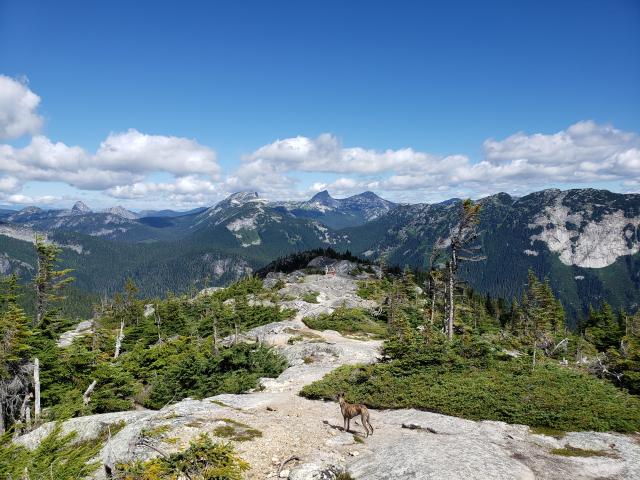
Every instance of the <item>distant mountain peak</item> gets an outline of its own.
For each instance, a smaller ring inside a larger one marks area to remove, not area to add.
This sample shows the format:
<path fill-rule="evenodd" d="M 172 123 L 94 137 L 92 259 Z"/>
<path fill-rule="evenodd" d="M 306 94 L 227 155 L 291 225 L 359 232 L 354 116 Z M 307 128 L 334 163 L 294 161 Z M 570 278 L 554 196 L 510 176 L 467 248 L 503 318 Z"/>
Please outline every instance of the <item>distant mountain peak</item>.
<path fill-rule="evenodd" d="M 325 199 L 332 199 L 331 195 L 329 194 L 328 190 L 325 189 L 325 190 L 318 192 L 311 198 L 311 201 Z"/>
<path fill-rule="evenodd" d="M 366 191 L 359 194 L 354 195 L 353 197 L 357 197 L 369 199 L 381 199 L 381 197 L 375 193 L 371 191 Z"/>
<path fill-rule="evenodd" d="M 106 209 L 105 212 L 114 215 L 116 215 L 123 218 L 133 220 L 139 218 L 137 214 L 128 210 L 121 206 L 117 206 Z"/>
<path fill-rule="evenodd" d="M 257 192 L 243 191 L 232 193 L 227 197 L 214 206 L 206 210 L 203 214 L 205 216 L 209 216 L 214 215 L 228 208 L 239 207 L 249 204 L 258 204 L 263 205 L 267 203 L 266 199 L 261 198 Z"/>
<path fill-rule="evenodd" d="M 309 203 L 315 203 L 320 204 L 325 206 L 334 207 L 338 206 L 338 201 L 332 197 L 326 189 L 315 194 L 309 201 Z"/>
<path fill-rule="evenodd" d="M 44 211 L 40 208 L 35 206 L 29 206 L 20 210 L 19 213 L 28 214 L 40 213 Z"/>
<path fill-rule="evenodd" d="M 71 210 L 72 214 L 84 214 L 91 213 L 92 211 L 85 203 L 81 201 L 77 201 L 73 206 Z"/>
<path fill-rule="evenodd" d="M 236 192 L 228 196 L 223 202 L 228 203 L 235 206 L 240 206 L 250 202 L 258 201 L 262 201 L 257 192 L 243 191 L 239 191 L 241 192 Z"/>

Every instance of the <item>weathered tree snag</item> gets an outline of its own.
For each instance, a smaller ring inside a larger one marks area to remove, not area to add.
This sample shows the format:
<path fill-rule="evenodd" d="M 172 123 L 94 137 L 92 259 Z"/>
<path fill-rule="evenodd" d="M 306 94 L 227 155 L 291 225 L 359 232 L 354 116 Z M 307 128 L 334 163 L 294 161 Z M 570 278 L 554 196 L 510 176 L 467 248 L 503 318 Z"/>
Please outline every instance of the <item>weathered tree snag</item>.
<path fill-rule="evenodd" d="M 34 364 L 33 374 L 34 382 L 34 396 L 35 394 L 34 403 L 34 415 L 36 422 L 39 420 L 41 413 L 41 403 L 40 380 L 40 370 L 39 359 L 35 357 Z"/>
<path fill-rule="evenodd" d="M 83 403 L 85 406 L 89 404 L 90 400 L 90 397 L 97 384 L 97 380 L 94 380 L 89 386 L 86 390 L 83 395 Z"/>
<path fill-rule="evenodd" d="M 114 359 L 117 359 L 119 356 L 123 338 L 124 340 L 124 320 L 121 320 L 120 328 L 119 333 L 116 340 L 114 355 Z"/>

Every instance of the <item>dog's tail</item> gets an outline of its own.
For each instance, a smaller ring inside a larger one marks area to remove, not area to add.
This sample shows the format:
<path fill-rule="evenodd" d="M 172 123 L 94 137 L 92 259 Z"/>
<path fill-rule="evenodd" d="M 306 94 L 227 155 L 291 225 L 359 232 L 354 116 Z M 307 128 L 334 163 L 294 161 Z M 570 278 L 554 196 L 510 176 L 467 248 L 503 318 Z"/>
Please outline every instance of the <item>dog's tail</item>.
<path fill-rule="evenodd" d="M 368 409 L 367 410 L 365 406 L 365 409 L 362 416 L 363 426 L 367 432 L 367 436 L 373 434 L 374 429 L 370 421 L 370 415 Z"/>

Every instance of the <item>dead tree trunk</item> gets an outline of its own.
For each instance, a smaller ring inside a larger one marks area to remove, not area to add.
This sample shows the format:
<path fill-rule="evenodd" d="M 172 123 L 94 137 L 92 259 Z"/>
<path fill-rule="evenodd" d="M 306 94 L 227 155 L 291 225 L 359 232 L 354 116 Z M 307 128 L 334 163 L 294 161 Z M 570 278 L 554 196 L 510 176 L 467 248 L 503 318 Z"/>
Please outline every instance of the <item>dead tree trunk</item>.
<path fill-rule="evenodd" d="M 6 429 L 4 419 L 4 414 L 5 406 L 4 397 L 0 392 L 0 436 L 4 434 Z"/>
<path fill-rule="evenodd" d="M 83 403 L 85 406 L 89 404 L 90 400 L 90 397 L 97 384 L 97 380 L 94 380 L 89 386 L 86 390 L 83 395 Z"/>
<path fill-rule="evenodd" d="M 120 328 L 116 341 L 114 355 L 114 359 L 117 359 L 119 356 L 123 338 L 124 340 L 124 320 L 125 319 L 121 320 Z"/>
<path fill-rule="evenodd" d="M 447 335 L 449 340 L 453 340 L 454 318 L 455 314 L 454 295 L 454 288 L 455 284 L 454 273 L 454 268 L 455 258 L 454 258 L 449 262 L 448 271 L 448 307 L 447 330 Z M 455 257 L 455 250 L 453 250 L 453 256 Z"/>
<path fill-rule="evenodd" d="M 34 416 L 36 423 L 39 419 L 41 414 L 41 403 L 40 380 L 40 370 L 39 359 L 35 357 L 34 364 L 33 376 L 34 380 L 34 392 L 35 396 L 34 401 Z"/>
<path fill-rule="evenodd" d="M 431 308 L 430 317 L 430 325 L 434 325 L 435 315 L 436 295 L 436 289 L 435 282 L 432 282 Z"/>

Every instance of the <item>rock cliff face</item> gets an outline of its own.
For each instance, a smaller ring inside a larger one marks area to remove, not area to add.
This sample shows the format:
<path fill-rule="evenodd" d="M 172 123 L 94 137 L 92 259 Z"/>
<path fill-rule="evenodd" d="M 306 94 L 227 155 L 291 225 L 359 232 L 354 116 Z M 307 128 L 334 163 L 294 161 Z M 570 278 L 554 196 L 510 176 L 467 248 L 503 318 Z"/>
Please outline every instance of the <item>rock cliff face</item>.
<path fill-rule="evenodd" d="M 80 439 L 94 438 L 111 425 L 122 421 L 126 424 L 102 449 L 98 458 L 104 465 L 134 459 L 145 459 L 158 455 L 158 450 L 168 453 L 186 448 L 190 440 L 205 432 L 213 435 L 219 426 L 241 430 L 254 429 L 261 433 L 246 441 L 234 442 L 239 454 L 251 464 L 248 479 L 285 478 L 292 480 L 335 479 L 339 473 L 347 471 L 356 479 L 435 479 L 439 480 L 458 479 L 561 479 L 583 480 L 640 478 L 640 443 L 632 436 L 588 432 L 567 434 L 561 439 L 534 434 L 528 427 L 489 421 L 477 422 L 417 410 L 371 411 L 371 420 L 375 430 L 374 435 L 364 439 L 361 425 L 352 423 L 354 433 L 342 432 L 342 416 L 336 403 L 308 400 L 297 395 L 301 388 L 341 365 L 374 362 L 380 358 L 380 341 L 345 338 L 335 331 L 312 331 L 300 321 L 306 316 L 331 311 L 341 305 L 375 308 L 375 303 L 356 296 L 356 281 L 346 273 L 333 276 L 303 275 L 295 272 L 280 278 L 287 281 L 280 292 L 288 299 L 282 305 L 298 311 L 293 320 L 265 325 L 244 334 L 240 340 L 265 342 L 280 350 L 289 362 L 289 367 L 276 379 L 262 379 L 262 389 L 245 394 L 225 394 L 201 400 L 186 399 L 157 411 L 146 410 L 95 415 L 71 419 L 63 424 L 63 432 L 77 430 Z M 605 457 L 558 457 L 550 451 L 567 445 L 605 452 Z M 54 424 L 47 424 L 17 439 L 18 443 L 33 449 L 51 430 Z M 301 297 L 316 291 L 318 303 L 306 303 Z M 104 468 L 99 468 L 94 478 L 105 478 Z M 152 436 L 148 432 L 163 432 Z"/>
<path fill-rule="evenodd" d="M 566 192 L 562 192 L 554 200 L 553 204 L 544 208 L 543 212 L 534 217 L 528 228 L 536 230 L 541 228 L 541 232 L 530 237 L 532 246 L 536 240 L 544 242 L 551 251 L 559 254 L 559 259 L 566 265 L 573 265 L 589 268 L 602 268 L 613 264 L 619 257 L 636 254 L 640 249 L 640 238 L 638 234 L 640 227 L 640 213 L 618 209 L 599 204 L 601 211 L 594 215 L 594 205 L 587 203 L 583 204 L 576 209 L 564 203 Z"/>

